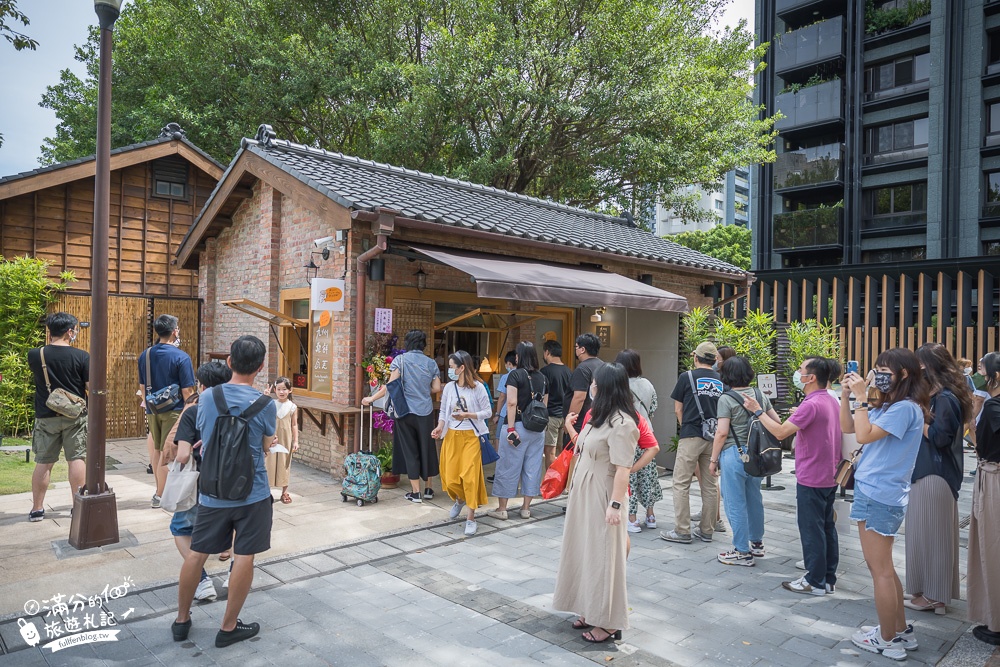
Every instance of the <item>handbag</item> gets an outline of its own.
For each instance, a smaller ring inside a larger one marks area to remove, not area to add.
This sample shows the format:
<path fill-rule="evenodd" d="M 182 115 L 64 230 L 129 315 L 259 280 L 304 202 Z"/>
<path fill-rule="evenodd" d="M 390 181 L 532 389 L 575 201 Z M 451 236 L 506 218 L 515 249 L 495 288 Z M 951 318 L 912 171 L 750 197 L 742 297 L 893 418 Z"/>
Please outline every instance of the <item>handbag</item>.
<path fill-rule="evenodd" d="M 477 431 L 476 427 L 475 420 L 470 420 L 473 432 L 477 435 L 480 445 L 482 463 L 483 467 L 499 460 L 499 452 L 493 447 L 491 438 L 489 433 L 481 434 Z M 455 385 L 456 401 L 460 400 L 458 393 L 457 385 Z M 464 418 L 462 421 L 466 421 Z"/>
<path fill-rule="evenodd" d="M 741 447 L 735 429 L 731 431 L 747 475 L 754 477 L 765 477 L 781 472 L 782 464 L 782 452 L 780 442 L 763 425 L 753 412 L 747 409 L 743 403 L 743 397 L 735 391 L 731 390 L 726 393 L 738 403 L 750 416 L 747 441 L 745 447 Z M 762 403 L 763 399 L 759 391 L 755 389 L 756 399 Z"/>
<path fill-rule="evenodd" d="M 146 391 L 145 402 L 147 407 L 153 415 L 172 410 L 180 399 L 180 387 L 176 384 L 171 384 L 155 392 L 148 391 L 152 383 L 151 366 L 151 353 L 153 348 L 151 347 L 146 350 Z"/>
<path fill-rule="evenodd" d="M 561 495 L 566 486 L 569 474 L 570 465 L 574 454 L 574 450 L 571 446 L 562 451 L 556 458 L 545 473 L 541 485 L 541 494 L 544 499 L 551 499 Z"/>
<path fill-rule="evenodd" d="M 714 439 L 717 428 L 717 418 L 706 418 L 699 399 L 693 376 L 693 371 L 689 371 L 688 374 L 693 397 L 701 419 L 701 423 L 702 439 L 712 441 Z"/>
<path fill-rule="evenodd" d="M 172 461 L 167 466 L 167 477 L 163 492 L 161 496 L 160 506 L 167 511 L 172 512 L 187 511 L 197 503 L 198 481 L 200 473 L 196 470 L 193 464 L 182 464 L 176 461 Z"/>
<path fill-rule="evenodd" d="M 76 419 L 86 410 L 86 400 L 79 396 L 62 388 L 51 389 L 50 380 L 44 355 L 44 346 L 39 350 L 45 385 L 49 394 L 45 404 L 52 411 L 67 418 Z"/>
<path fill-rule="evenodd" d="M 402 359 L 400 358 L 398 366 L 399 370 L 399 376 L 394 380 L 389 381 L 386 385 L 386 390 L 388 397 L 385 407 L 385 412 L 391 419 L 398 419 L 411 413 L 407 403 L 403 389 L 403 370 L 404 364 Z"/>
<path fill-rule="evenodd" d="M 850 459 L 843 459 L 838 465 L 835 476 L 835 481 L 838 486 L 845 488 L 849 486 L 853 480 L 855 470 L 863 449 L 863 445 L 851 453 Z"/>

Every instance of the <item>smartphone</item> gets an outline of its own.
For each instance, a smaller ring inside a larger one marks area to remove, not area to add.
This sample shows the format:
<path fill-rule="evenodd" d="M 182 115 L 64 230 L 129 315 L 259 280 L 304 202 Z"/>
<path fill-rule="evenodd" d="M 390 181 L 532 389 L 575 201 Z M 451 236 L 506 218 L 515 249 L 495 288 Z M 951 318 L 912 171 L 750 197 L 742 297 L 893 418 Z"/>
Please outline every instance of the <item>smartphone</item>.
<path fill-rule="evenodd" d="M 859 365 L 858 361 L 854 360 L 850 360 L 847 362 L 846 371 L 847 373 L 851 373 L 858 374 L 859 369 Z"/>

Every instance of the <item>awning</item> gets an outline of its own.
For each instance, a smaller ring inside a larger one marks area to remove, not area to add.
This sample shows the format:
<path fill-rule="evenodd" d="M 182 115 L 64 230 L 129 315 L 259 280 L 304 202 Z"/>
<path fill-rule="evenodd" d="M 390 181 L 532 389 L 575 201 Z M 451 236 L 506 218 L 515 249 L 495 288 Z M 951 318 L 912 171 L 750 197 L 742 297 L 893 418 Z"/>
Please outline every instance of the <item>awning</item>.
<path fill-rule="evenodd" d="M 687 300 L 683 297 L 605 270 L 535 261 L 529 261 L 503 256 L 409 244 L 416 251 L 432 259 L 457 269 L 474 277 L 479 297 L 571 305 L 623 307 L 657 311 L 688 312 Z"/>

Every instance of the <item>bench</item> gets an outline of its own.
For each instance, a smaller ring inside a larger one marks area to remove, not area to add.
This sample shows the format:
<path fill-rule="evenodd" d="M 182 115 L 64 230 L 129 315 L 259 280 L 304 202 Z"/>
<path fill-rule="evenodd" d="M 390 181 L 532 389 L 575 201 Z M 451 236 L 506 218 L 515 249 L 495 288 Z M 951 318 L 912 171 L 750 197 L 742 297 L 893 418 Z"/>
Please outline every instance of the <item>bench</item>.
<path fill-rule="evenodd" d="M 0 446 L 0 452 L 25 452 L 25 457 L 26 463 L 30 463 L 31 446 L 25 445 L 20 445 L 18 446 Z"/>

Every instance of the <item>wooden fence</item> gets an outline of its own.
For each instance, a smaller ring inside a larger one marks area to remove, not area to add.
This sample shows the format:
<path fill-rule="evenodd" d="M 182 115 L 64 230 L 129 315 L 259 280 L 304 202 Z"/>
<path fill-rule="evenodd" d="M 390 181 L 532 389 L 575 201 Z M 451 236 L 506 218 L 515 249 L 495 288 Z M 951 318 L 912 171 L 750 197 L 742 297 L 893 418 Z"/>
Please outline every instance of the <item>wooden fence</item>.
<path fill-rule="evenodd" d="M 197 367 L 199 356 L 200 302 L 196 300 L 121 296 L 109 296 L 108 377 L 107 438 L 143 438 L 146 433 L 145 417 L 136 392 L 138 388 L 138 356 L 150 343 L 152 336 L 152 323 L 156 316 L 165 313 L 175 315 L 180 320 L 181 348 L 189 354 Z M 49 310 L 69 312 L 86 323 L 91 316 L 91 296 L 63 294 Z M 77 343 L 78 348 L 90 351 L 90 328 L 82 328 Z"/>

